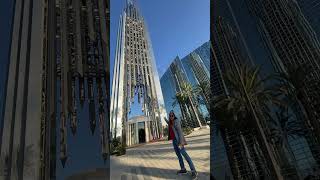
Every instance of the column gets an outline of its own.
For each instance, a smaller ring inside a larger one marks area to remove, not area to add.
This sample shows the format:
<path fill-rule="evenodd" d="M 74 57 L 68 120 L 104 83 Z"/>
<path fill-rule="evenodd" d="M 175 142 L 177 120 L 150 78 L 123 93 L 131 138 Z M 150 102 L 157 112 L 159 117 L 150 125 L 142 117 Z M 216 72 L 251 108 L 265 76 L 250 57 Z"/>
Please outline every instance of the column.
<path fill-rule="evenodd" d="M 149 142 L 149 126 L 148 128 L 149 121 L 145 121 L 145 130 L 146 142 Z"/>
<path fill-rule="evenodd" d="M 136 122 L 135 124 L 136 126 L 136 130 L 135 128 L 136 132 L 136 144 L 140 143 L 139 142 L 139 138 L 138 127 L 138 122 Z"/>

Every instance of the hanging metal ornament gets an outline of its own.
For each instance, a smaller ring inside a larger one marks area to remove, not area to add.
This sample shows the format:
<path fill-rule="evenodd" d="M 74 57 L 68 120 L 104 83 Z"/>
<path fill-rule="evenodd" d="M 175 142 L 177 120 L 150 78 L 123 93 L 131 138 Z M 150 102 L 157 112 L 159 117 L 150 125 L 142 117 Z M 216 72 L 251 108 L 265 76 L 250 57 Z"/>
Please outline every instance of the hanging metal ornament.
<path fill-rule="evenodd" d="M 85 100 L 85 93 L 84 82 L 84 78 L 80 76 L 79 79 L 79 97 L 81 106 L 82 108 Z"/>
<path fill-rule="evenodd" d="M 68 157 L 67 156 L 67 134 L 66 121 L 65 114 L 63 113 L 61 113 L 60 120 L 61 118 L 60 129 L 60 160 L 62 164 L 63 168 L 64 168 Z"/>
<path fill-rule="evenodd" d="M 68 47 L 68 55 L 70 67 L 70 71 L 68 73 L 68 82 L 71 83 L 71 88 L 68 89 L 68 100 L 69 98 L 68 105 L 69 110 L 68 114 L 70 118 L 70 126 L 72 134 L 75 135 L 77 128 L 77 123 L 76 92 L 76 83 L 77 69 L 76 48 L 75 46 L 76 42 L 76 37 L 74 32 L 76 31 L 75 26 L 75 13 L 74 8 L 72 2 L 72 0 L 70 0 L 67 4 L 68 8 L 67 13 L 67 17 Z"/>
<path fill-rule="evenodd" d="M 97 81 L 97 86 L 99 101 L 99 122 L 100 134 L 101 150 L 102 156 L 105 162 L 106 160 L 108 155 L 106 147 L 106 142 L 105 125 L 105 113 L 104 108 L 105 110 L 104 103 L 104 99 L 105 99 L 103 95 L 104 95 L 102 88 L 101 80 L 100 77 Z"/>
<path fill-rule="evenodd" d="M 77 130 L 77 106 L 76 95 L 75 78 L 72 78 L 72 87 L 71 85 L 72 97 L 71 95 L 72 99 L 71 98 L 72 105 L 70 106 L 72 106 L 70 122 L 71 123 L 70 125 L 72 134 L 75 135 Z"/>
<path fill-rule="evenodd" d="M 87 0 L 84 1 L 70 0 L 65 1 L 56 1 L 56 35 L 55 35 L 57 75 L 56 86 L 60 95 L 58 102 L 60 106 L 59 117 L 60 127 L 60 160 L 64 168 L 68 158 L 67 146 L 68 132 L 67 124 L 70 126 L 71 132 L 74 136 L 77 134 L 78 126 L 78 101 L 82 108 L 88 107 L 89 113 L 89 125 L 92 136 L 96 130 L 97 116 L 99 122 L 101 151 L 103 159 L 106 160 L 109 152 L 107 138 L 107 130 L 105 126 L 106 121 L 109 115 L 106 111 L 108 90 L 106 89 L 109 85 L 106 72 L 108 67 L 106 65 L 107 52 L 103 52 L 107 47 L 103 40 L 101 31 L 103 24 L 101 22 L 103 12 L 101 6 L 104 4 L 97 0 Z M 100 104 L 96 109 L 96 103 Z M 83 106 L 87 102 L 88 106 Z"/>
<path fill-rule="evenodd" d="M 94 134 L 96 125 L 96 117 L 95 108 L 94 93 L 93 84 L 93 80 L 90 76 L 90 78 L 88 78 L 88 91 L 89 107 L 89 114 L 90 124 L 90 128 L 92 135 Z"/>

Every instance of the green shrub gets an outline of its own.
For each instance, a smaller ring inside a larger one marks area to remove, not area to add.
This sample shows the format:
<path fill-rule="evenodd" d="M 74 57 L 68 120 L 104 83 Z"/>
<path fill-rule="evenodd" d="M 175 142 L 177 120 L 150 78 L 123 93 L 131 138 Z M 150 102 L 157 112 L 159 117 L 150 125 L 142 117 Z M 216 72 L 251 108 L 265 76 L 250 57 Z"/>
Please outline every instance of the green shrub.
<path fill-rule="evenodd" d="M 122 145 L 121 143 L 118 147 L 117 145 L 117 156 L 120 156 L 125 154 L 126 152 L 126 148 L 124 144 Z"/>
<path fill-rule="evenodd" d="M 185 136 L 191 134 L 193 130 L 194 129 L 189 127 L 186 127 L 182 128 L 182 129 Z"/>
<path fill-rule="evenodd" d="M 117 156 L 124 155 L 126 153 L 126 149 L 125 144 L 122 144 L 121 141 L 120 137 L 116 137 L 118 138 L 114 138 L 111 143 L 111 154 L 114 155 L 119 155 Z"/>
<path fill-rule="evenodd" d="M 168 136 L 168 126 L 166 126 L 163 130 L 163 136 L 166 137 Z"/>

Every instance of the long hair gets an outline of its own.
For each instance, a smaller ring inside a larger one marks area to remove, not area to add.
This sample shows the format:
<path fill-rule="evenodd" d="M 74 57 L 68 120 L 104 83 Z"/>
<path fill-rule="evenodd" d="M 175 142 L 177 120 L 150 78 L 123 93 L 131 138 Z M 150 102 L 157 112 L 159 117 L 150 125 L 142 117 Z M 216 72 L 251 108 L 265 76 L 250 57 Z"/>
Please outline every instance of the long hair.
<path fill-rule="evenodd" d="M 169 114 L 169 121 L 170 119 L 170 114 L 173 114 L 174 118 L 174 120 L 178 119 L 175 115 L 174 111 L 172 109 Z"/>

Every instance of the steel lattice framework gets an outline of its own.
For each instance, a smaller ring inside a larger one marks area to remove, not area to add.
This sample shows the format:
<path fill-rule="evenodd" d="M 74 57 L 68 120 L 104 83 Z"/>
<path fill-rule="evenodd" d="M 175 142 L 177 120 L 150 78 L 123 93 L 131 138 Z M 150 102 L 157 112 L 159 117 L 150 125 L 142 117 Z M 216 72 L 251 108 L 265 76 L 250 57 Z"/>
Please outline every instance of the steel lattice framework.
<path fill-rule="evenodd" d="M 111 104 L 111 126 L 112 136 L 115 137 L 121 136 L 125 137 L 126 123 L 128 120 L 128 114 L 131 113 L 131 106 L 134 102 L 134 97 L 138 96 L 138 101 L 145 116 L 151 118 L 151 123 L 150 127 L 153 140 L 162 137 L 162 124 L 166 115 L 160 83 L 153 54 L 152 45 L 150 40 L 145 22 L 138 9 L 135 1 L 128 1 L 120 18 L 117 41 L 116 55 L 115 60 Z"/>

